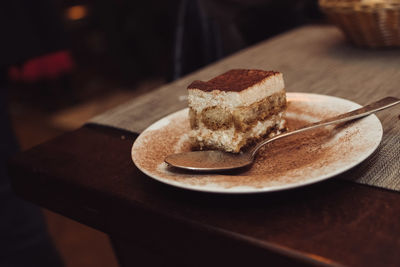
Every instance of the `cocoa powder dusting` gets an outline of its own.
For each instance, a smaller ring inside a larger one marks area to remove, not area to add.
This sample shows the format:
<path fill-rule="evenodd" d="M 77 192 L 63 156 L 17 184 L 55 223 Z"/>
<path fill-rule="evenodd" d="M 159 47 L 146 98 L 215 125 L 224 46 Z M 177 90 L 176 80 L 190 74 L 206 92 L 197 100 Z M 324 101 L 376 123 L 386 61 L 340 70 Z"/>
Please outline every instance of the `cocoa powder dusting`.
<path fill-rule="evenodd" d="M 257 174 L 268 174 L 272 176 L 276 176 L 288 171 L 300 168 L 303 166 L 308 165 L 316 161 L 321 160 L 330 149 L 329 147 L 324 147 L 323 144 L 327 143 L 331 137 L 331 131 L 324 129 L 317 129 L 307 133 L 307 132 L 285 138 L 274 142 L 263 147 L 258 156 L 256 163 L 258 167 L 254 169 Z M 293 120 L 289 120 L 288 123 L 290 127 Z M 268 165 L 264 163 L 268 161 Z"/>
<path fill-rule="evenodd" d="M 273 71 L 268 71 L 252 69 L 253 70 L 245 69 L 233 69 L 214 78 L 206 82 L 197 80 L 191 83 L 188 87 L 188 89 L 198 89 L 203 91 L 208 92 L 215 90 L 224 91 L 230 91 L 239 92 L 248 88 L 256 84 L 269 77 L 274 75 L 279 74 L 279 72 Z"/>
<path fill-rule="evenodd" d="M 142 149 L 136 150 L 136 163 L 153 175 L 183 184 L 196 186 L 211 185 L 227 188 L 245 186 L 259 188 L 269 186 L 278 186 L 293 183 L 299 183 L 317 175 L 324 175 L 324 167 L 336 161 L 348 153 L 352 153 L 354 149 L 345 144 L 360 132 L 348 126 L 327 127 L 306 132 L 278 140 L 263 147 L 259 153 L 253 166 L 245 171 L 226 174 L 199 174 L 180 171 L 168 167 L 164 162 L 164 158 L 171 153 L 190 151 L 190 143 L 186 135 L 190 129 L 187 114 L 183 113 L 175 118 L 166 126 L 146 133 L 141 144 Z M 298 128 L 311 122 L 287 117 L 288 127 L 292 130 Z M 315 119 L 322 119 L 335 114 L 324 114 L 320 111 Z M 290 104 L 290 112 L 301 112 Z"/>

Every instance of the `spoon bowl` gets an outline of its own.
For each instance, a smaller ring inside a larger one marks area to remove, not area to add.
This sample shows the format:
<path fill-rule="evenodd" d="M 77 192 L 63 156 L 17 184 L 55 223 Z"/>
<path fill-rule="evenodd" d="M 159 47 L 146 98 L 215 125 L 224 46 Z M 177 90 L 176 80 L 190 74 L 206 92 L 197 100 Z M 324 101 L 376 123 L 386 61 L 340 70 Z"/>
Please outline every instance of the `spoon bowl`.
<path fill-rule="evenodd" d="M 223 171 L 237 169 L 245 167 L 250 165 L 253 163 L 253 159 L 250 154 L 246 153 L 242 153 L 236 154 L 220 151 L 214 150 L 196 151 L 168 155 L 165 159 L 166 163 L 177 168 L 189 170 L 202 172 Z"/>

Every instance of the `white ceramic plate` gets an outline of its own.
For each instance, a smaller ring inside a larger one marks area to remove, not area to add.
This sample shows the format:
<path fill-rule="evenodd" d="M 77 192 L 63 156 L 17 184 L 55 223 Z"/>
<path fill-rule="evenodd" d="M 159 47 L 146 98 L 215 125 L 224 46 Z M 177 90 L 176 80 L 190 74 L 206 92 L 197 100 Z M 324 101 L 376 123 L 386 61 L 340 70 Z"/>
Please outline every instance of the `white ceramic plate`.
<path fill-rule="evenodd" d="M 190 150 L 187 133 L 189 132 L 188 110 L 184 109 L 167 116 L 156 122 L 146 129 L 136 140 L 132 148 L 132 160 L 139 169 L 150 177 L 167 184 L 181 188 L 199 191 L 222 193 L 248 193 L 269 192 L 288 189 L 303 186 L 325 180 L 346 171 L 360 163 L 373 153 L 380 143 L 383 131 L 379 120 L 374 114 L 363 119 L 338 127 L 334 126 L 277 141 L 261 151 L 255 163 L 250 169 L 241 172 L 221 174 L 202 174 L 183 172 L 172 169 L 164 163 L 164 159 L 168 154 L 181 152 Z M 288 104 L 287 117 L 290 127 L 295 128 L 302 124 L 318 121 L 322 119 L 359 108 L 360 105 L 345 99 L 330 96 L 302 93 L 287 93 Z"/>

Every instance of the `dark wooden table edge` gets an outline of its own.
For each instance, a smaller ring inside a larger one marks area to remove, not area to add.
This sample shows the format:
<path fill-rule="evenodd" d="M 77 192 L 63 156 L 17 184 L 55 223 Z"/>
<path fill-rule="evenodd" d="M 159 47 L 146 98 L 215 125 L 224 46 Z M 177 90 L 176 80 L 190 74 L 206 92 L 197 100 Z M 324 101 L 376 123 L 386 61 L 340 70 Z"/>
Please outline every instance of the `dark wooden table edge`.
<path fill-rule="evenodd" d="M 271 253 L 294 259 L 297 262 L 301 262 L 306 264 L 322 266 L 339 266 L 341 265 L 328 259 L 323 258 L 316 255 L 310 255 L 285 247 L 273 243 L 265 242 L 261 242 L 255 239 L 235 233 L 225 231 L 221 229 L 212 227 L 206 227 L 193 221 L 189 221 L 183 218 L 175 217 L 171 217 L 167 214 L 163 214 L 158 212 L 158 216 L 170 217 L 168 218 L 179 221 L 182 224 L 188 224 L 202 231 L 210 232 L 217 235 L 228 238 L 234 237 L 237 241 L 246 243 L 251 246 L 262 247 L 270 251 Z M 13 179 L 13 185 L 16 193 L 27 200 L 61 214 L 79 222 L 111 235 L 114 234 L 108 230 L 106 225 L 99 224 L 95 221 L 99 218 L 93 217 L 93 220 L 87 220 L 81 218 L 79 211 L 77 215 L 73 210 L 71 213 L 65 212 L 64 208 L 58 209 L 57 205 L 53 205 L 39 201 L 35 196 L 31 195 L 28 190 L 22 188 L 20 182 Z M 133 133 L 124 130 L 111 127 L 94 124 L 87 124 L 72 132 L 80 131 L 83 128 L 89 129 L 109 135 L 120 136 L 128 136 L 134 140 L 138 135 L 137 133 Z M 8 165 L 11 176 L 15 178 L 15 174 L 23 170 L 23 166 L 20 165 L 19 158 L 21 154 L 19 154 L 11 158 Z M 83 210 L 80 212 L 92 212 L 96 213 L 96 211 L 90 210 L 90 207 L 82 206 Z M 74 190 L 74 186 L 72 183 L 69 190 Z M 390 191 L 385 189 L 375 188 L 374 189 L 379 190 Z M 340 180 L 344 182 L 354 184 L 350 181 Z M 145 212 L 156 212 L 153 210 L 148 210 Z M 365 185 L 358 184 L 361 186 L 372 187 Z M 66 133 L 62 135 L 68 135 L 71 133 Z"/>

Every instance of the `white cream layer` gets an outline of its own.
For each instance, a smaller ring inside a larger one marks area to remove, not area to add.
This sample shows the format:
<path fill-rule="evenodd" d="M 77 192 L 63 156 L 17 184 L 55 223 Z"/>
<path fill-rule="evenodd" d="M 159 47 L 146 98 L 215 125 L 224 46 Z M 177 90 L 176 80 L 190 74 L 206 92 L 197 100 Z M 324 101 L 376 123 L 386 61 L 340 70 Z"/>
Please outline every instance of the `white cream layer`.
<path fill-rule="evenodd" d="M 204 108 L 216 106 L 232 110 L 237 107 L 243 106 L 247 106 L 280 91 L 284 90 L 284 83 L 282 73 L 277 73 L 277 74 L 270 76 L 253 86 L 239 92 L 214 90 L 215 91 L 207 92 L 197 89 L 188 89 L 188 99 L 189 107 L 193 108 L 197 112 L 201 112 Z"/>

